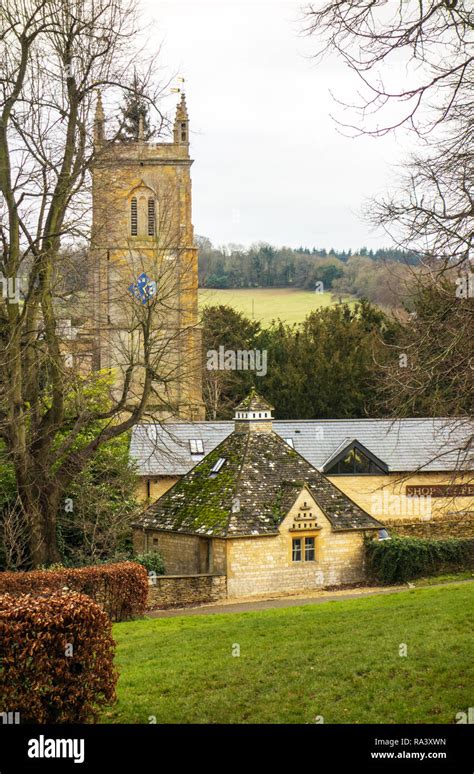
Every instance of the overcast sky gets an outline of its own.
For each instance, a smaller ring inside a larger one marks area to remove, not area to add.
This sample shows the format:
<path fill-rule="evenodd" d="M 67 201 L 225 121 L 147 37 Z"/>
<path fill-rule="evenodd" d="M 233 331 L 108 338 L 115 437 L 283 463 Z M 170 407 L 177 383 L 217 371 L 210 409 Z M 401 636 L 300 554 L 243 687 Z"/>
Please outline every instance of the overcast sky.
<path fill-rule="evenodd" d="M 193 192 L 193 218 L 196 234 L 208 236 L 216 245 L 233 242 L 246 245 L 265 240 L 276 245 L 346 248 L 388 246 L 387 236 L 371 233 L 359 214 L 365 197 L 382 192 L 393 177 L 393 166 L 401 157 L 401 150 L 394 139 L 350 138 L 339 135 L 330 113 L 342 114 L 328 91 L 349 99 L 357 85 L 344 66 L 334 59 L 316 63 L 311 56 L 317 43 L 303 35 L 301 3 L 289 0 L 208 0 L 179 1 L 143 0 L 147 17 L 154 22 L 153 40 L 163 43 L 161 62 L 186 79 L 185 88 L 190 115 Z"/>

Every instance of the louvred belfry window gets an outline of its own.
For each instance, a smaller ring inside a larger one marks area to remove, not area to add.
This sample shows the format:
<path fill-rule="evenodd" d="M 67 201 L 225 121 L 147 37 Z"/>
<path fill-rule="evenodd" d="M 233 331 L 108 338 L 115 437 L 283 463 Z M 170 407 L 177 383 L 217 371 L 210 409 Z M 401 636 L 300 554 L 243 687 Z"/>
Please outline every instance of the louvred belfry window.
<path fill-rule="evenodd" d="M 130 212 L 131 222 L 131 236 L 138 236 L 138 207 L 137 198 L 133 197 L 131 200 L 131 208 Z"/>
<path fill-rule="evenodd" d="M 156 211 L 155 202 L 154 198 L 150 197 L 148 199 L 148 236 L 155 236 L 156 228 Z"/>

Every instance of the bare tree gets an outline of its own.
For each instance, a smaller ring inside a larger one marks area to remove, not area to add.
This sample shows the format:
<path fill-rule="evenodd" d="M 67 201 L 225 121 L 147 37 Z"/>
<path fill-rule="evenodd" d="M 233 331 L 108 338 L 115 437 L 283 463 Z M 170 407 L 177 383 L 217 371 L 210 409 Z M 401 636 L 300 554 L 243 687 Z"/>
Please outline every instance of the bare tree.
<path fill-rule="evenodd" d="M 14 501 L 5 505 L 2 509 L 0 516 L 0 529 L 2 553 L 2 562 L 6 570 L 18 570 L 27 566 L 29 559 L 29 523 L 23 508 L 21 500 L 17 497 Z"/>
<path fill-rule="evenodd" d="M 57 539 L 57 513 L 70 485 L 102 444 L 123 433 L 148 414 L 158 392 L 156 384 L 178 379 L 177 365 L 166 361 L 170 337 L 192 335 L 185 324 L 171 333 L 161 323 L 173 303 L 176 311 L 181 302 L 175 295 L 185 269 L 178 249 L 158 292 L 143 305 L 129 294 L 126 314 L 128 336 L 123 339 L 124 351 L 120 389 L 111 390 L 105 403 L 98 388 L 111 374 L 80 371 L 73 356 L 74 348 L 61 319 L 60 303 L 66 295 L 62 278 L 69 267 L 60 262 L 78 240 L 89 237 L 91 200 L 90 171 L 95 159 L 92 112 L 98 89 L 110 90 L 113 96 L 134 91 L 135 57 L 145 62 L 140 78 L 140 97 L 154 106 L 161 122 L 158 101 L 162 87 L 152 82 L 153 63 L 137 51 L 138 17 L 133 0 L 5 0 L 0 9 L 0 190 L 1 194 L 0 263 L 4 291 L 0 314 L 0 433 L 15 471 L 18 496 L 29 523 L 29 555 L 34 566 L 60 561 Z M 156 267 L 164 262 L 162 245 L 156 243 Z M 122 127 L 117 121 L 116 136 Z"/>
<path fill-rule="evenodd" d="M 474 12 L 464 0 L 398 0 L 388 3 L 383 0 L 321 0 L 308 6 L 306 13 L 306 32 L 319 40 L 318 57 L 327 53 L 337 53 L 358 79 L 358 102 L 350 106 L 355 110 L 357 122 L 347 126 L 359 132 L 380 135 L 406 125 L 423 137 L 460 113 L 467 116 L 466 93 L 471 93 L 474 56 L 472 49 L 474 22 Z"/>
<path fill-rule="evenodd" d="M 386 403 L 393 414 L 436 413 L 468 417 L 472 412 L 474 362 L 471 335 L 474 310 L 474 288 L 472 271 L 474 224 L 473 176 L 474 164 L 473 126 L 474 62 L 474 8 L 462 0 L 400 0 L 388 3 L 381 0 L 340 0 L 312 4 L 307 10 L 307 32 L 319 40 L 318 55 L 331 52 L 341 57 L 358 81 L 357 103 L 344 106 L 352 110 L 353 121 L 341 123 L 345 131 L 378 136 L 405 129 L 415 140 L 416 151 L 407 159 L 397 191 L 367 205 L 367 219 L 374 225 L 383 226 L 395 244 L 419 255 L 421 266 L 411 272 L 410 295 L 415 298 L 416 311 L 402 327 L 401 340 L 393 349 L 393 361 L 381 371 Z M 472 465 L 473 426 L 466 422 L 466 436 L 459 446 L 459 467 Z"/>

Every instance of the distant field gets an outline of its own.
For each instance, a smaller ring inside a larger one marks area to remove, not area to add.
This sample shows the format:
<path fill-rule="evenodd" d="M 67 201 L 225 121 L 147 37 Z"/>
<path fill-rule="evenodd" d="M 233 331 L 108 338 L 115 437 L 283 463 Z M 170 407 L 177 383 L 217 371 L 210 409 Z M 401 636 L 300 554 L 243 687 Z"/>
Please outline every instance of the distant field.
<path fill-rule="evenodd" d="M 300 323 L 312 311 L 317 308 L 331 306 L 338 301 L 330 292 L 322 293 L 286 288 L 279 289 L 266 288 L 262 289 L 199 289 L 199 306 L 207 305 L 218 305 L 222 304 L 231 306 L 249 318 L 259 320 L 264 325 L 269 325 L 273 319 L 279 318 L 288 323 Z"/>

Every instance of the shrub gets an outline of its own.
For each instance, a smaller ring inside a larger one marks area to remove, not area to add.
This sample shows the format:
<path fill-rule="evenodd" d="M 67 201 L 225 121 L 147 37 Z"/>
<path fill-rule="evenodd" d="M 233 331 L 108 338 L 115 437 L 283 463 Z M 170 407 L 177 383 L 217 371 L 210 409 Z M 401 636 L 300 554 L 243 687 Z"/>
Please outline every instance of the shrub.
<path fill-rule="evenodd" d="M 134 557 L 134 561 L 144 566 L 148 572 L 153 572 L 158 575 L 162 575 L 165 573 L 165 569 L 163 559 L 160 553 L 156 551 L 149 552 L 143 553 Z"/>
<path fill-rule="evenodd" d="M 111 621 L 103 610 L 87 596 L 72 592 L 56 592 L 48 595 L 33 597 L 29 595 L 14 596 L 7 594 L 0 596 L 0 694 L 2 698 L 1 711 L 19 712 L 21 723 L 78 723 L 96 720 L 99 707 L 114 702 L 117 673 L 113 664 L 115 644 L 111 635 Z"/>
<path fill-rule="evenodd" d="M 130 561 L 117 564 L 103 565 L 79 568 L 68 568 L 22 572 L 0 572 L 0 593 L 19 594 L 40 594 L 46 591 L 58 591 L 65 588 L 85 594 L 101 605 L 113 621 L 121 621 L 140 616 L 145 612 L 148 590 L 147 572 L 142 565 Z"/>
<path fill-rule="evenodd" d="M 474 551 L 474 539 L 450 539 L 440 540 L 405 537 L 395 537 L 383 541 L 369 540 L 366 544 L 366 550 L 367 570 L 370 577 L 384 584 L 402 582 L 425 575 L 432 575 L 442 571 L 466 568 L 472 566 Z"/>
<path fill-rule="evenodd" d="M 71 485 L 65 494 L 72 500 L 73 508 L 70 512 L 60 508 L 58 515 L 58 530 L 59 546 L 64 563 L 69 566 L 88 566 L 105 562 L 112 557 L 118 562 L 130 557 L 132 553 L 132 534 L 131 523 L 142 510 L 136 498 L 137 479 L 135 463 L 130 459 L 129 450 L 130 439 L 128 433 L 124 434 L 102 445 L 88 464 Z"/>

